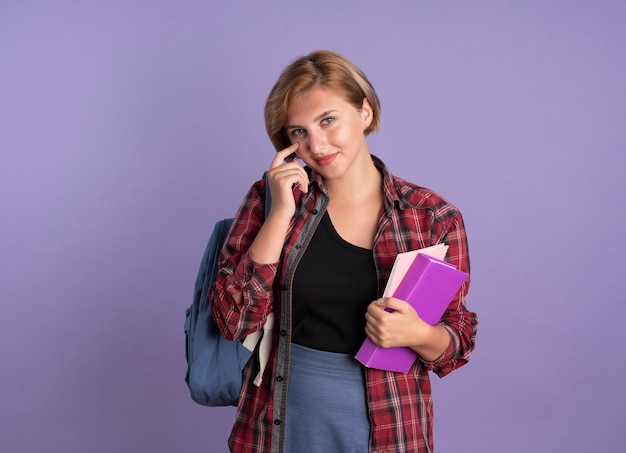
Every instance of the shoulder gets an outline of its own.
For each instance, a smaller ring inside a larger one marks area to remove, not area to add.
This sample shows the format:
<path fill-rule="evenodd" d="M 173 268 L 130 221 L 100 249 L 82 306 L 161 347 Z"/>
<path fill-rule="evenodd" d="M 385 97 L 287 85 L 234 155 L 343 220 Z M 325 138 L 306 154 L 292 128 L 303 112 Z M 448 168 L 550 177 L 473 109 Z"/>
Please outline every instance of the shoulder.
<path fill-rule="evenodd" d="M 465 240 L 465 228 L 462 215 L 458 208 L 438 193 L 428 188 L 423 187 L 400 178 L 394 177 L 394 182 L 398 195 L 398 200 L 391 214 L 404 222 L 417 222 L 430 231 L 431 237 L 430 244 L 441 242 L 451 243 Z"/>
<path fill-rule="evenodd" d="M 246 208 L 254 210 L 264 203 L 265 198 L 270 196 L 269 193 L 269 187 L 267 181 L 265 177 L 264 177 L 252 183 L 247 192 L 242 203 Z"/>
<path fill-rule="evenodd" d="M 399 207 L 402 209 L 424 209 L 431 210 L 436 215 L 444 215 L 458 212 L 458 209 L 444 197 L 435 191 L 406 180 L 397 176 L 393 176 L 393 182 L 395 190 L 398 196 Z"/>
<path fill-rule="evenodd" d="M 386 165 L 379 159 L 374 156 L 374 161 L 383 175 L 385 196 L 389 207 L 394 206 L 402 211 L 407 209 L 416 210 L 425 210 L 429 211 L 436 217 L 445 217 L 456 216 L 459 212 L 457 208 L 445 198 L 438 193 L 428 188 L 424 187 L 400 177 L 393 175 Z"/>

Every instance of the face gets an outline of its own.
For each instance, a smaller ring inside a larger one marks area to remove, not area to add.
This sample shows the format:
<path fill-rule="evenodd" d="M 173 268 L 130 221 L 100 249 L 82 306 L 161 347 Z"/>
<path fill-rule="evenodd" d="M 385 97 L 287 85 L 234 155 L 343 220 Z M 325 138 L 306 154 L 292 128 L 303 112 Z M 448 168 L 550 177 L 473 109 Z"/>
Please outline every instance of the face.
<path fill-rule="evenodd" d="M 288 110 L 285 130 L 292 143 L 299 143 L 296 155 L 309 166 L 326 178 L 338 178 L 350 173 L 353 168 L 359 166 L 354 163 L 370 159 L 364 132 L 372 121 L 372 112 L 369 102 L 365 98 L 361 109 L 357 109 L 334 92 L 325 88 L 317 87 L 306 91 L 293 101 Z"/>

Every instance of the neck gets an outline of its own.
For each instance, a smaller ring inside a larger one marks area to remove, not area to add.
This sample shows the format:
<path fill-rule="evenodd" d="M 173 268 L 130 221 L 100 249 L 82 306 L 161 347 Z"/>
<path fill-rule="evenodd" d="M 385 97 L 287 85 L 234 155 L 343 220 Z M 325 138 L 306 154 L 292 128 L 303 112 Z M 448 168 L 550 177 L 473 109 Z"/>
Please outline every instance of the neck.
<path fill-rule="evenodd" d="M 382 175 L 375 166 L 369 154 L 367 154 L 367 158 L 362 160 L 349 175 L 344 175 L 344 177 L 330 180 L 324 180 L 325 187 L 335 205 L 357 204 L 377 198 L 382 195 Z"/>

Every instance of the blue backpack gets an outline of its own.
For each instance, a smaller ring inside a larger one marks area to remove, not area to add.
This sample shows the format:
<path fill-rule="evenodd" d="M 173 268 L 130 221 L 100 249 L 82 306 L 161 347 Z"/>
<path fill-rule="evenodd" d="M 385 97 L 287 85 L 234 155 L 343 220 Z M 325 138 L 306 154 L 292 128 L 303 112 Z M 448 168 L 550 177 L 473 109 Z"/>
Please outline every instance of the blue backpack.
<path fill-rule="evenodd" d="M 242 385 L 242 370 L 252 356 L 253 352 L 244 347 L 241 341 L 230 341 L 224 338 L 211 314 L 208 293 L 218 274 L 218 257 L 233 221 L 232 217 L 218 221 L 215 225 L 203 255 L 195 284 L 193 303 L 186 311 L 185 325 L 187 370 L 185 380 L 189 388 L 192 399 L 199 404 L 209 406 L 236 406 Z M 265 217 L 269 212 L 271 202 L 269 186 L 266 187 Z"/>

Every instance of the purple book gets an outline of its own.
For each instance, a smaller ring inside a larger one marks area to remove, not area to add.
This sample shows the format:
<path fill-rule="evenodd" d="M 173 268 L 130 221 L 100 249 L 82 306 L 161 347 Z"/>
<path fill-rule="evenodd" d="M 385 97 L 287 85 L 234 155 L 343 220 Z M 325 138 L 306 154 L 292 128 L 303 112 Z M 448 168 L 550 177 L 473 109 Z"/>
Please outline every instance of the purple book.
<path fill-rule="evenodd" d="M 424 254 L 418 254 L 395 291 L 393 297 L 407 302 L 414 307 L 416 311 L 422 319 L 432 325 L 437 324 L 450 302 L 456 294 L 467 277 L 466 273 L 458 270 L 451 264 Z M 405 373 L 409 371 L 417 356 L 416 352 L 407 347 L 383 348 L 376 345 L 367 337 L 355 357 L 360 362 L 367 367 Z"/>

